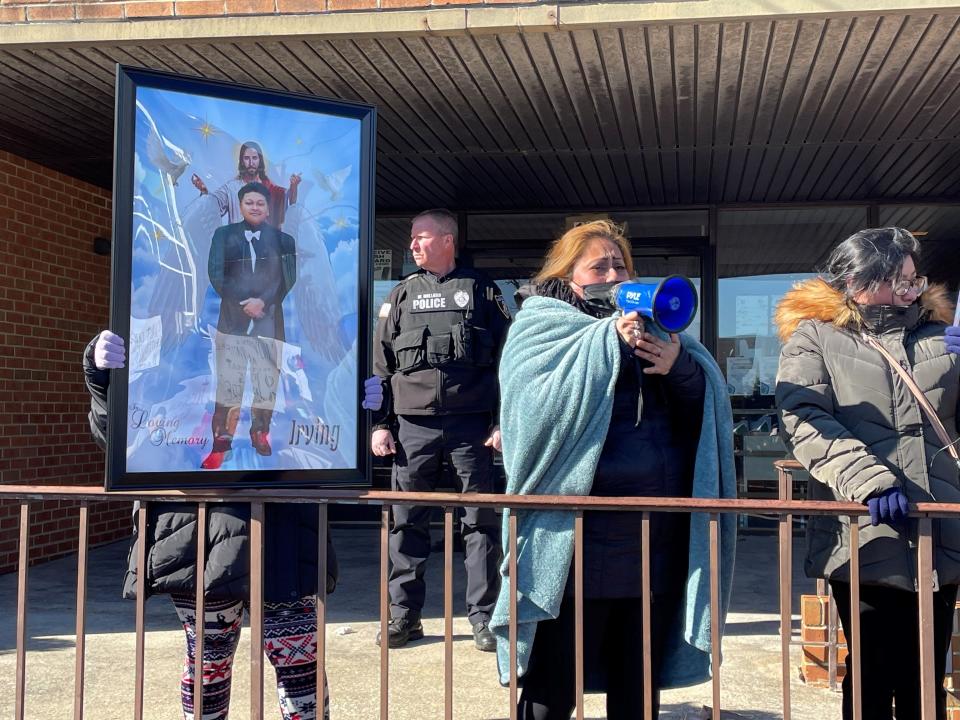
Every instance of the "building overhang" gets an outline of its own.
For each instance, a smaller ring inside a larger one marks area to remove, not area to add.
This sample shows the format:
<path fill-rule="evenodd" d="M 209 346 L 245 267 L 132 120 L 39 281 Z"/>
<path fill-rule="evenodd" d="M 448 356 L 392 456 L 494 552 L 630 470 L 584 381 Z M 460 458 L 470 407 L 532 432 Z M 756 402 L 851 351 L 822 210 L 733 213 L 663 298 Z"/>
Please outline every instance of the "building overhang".
<path fill-rule="evenodd" d="M 957 199 L 960 187 L 960 7 L 937 2 L 706 0 L 702 2 L 541 4 L 520 6 L 441 7 L 421 10 L 130 21 L 0 25 L 0 78 L 6 100 L 0 107 L 0 147 L 103 187 L 110 187 L 112 173 L 114 78 L 116 63 L 373 103 L 379 108 L 377 204 L 384 211 L 436 206 L 495 210 Z"/>

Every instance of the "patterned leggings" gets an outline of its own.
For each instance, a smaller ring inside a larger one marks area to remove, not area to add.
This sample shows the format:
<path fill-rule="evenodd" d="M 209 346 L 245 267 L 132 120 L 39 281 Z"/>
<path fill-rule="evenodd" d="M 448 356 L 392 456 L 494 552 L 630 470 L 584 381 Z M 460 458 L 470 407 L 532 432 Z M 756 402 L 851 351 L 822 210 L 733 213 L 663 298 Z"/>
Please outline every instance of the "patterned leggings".
<path fill-rule="evenodd" d="M 264 603 L 264 651 L 276 672 L 280 708 L 283 720 L 317 720 L 316 671 L 317 631 L 315 598 L 311 596 L 287 603 Z M 228 716 L 234 655 L 238 645 L 245 603 L 236 601 L 206 601 L 205 606 L 204 637 L 203 720 L 226 720 Z M 195 597 L 191 595 L 172 595 L 172 599 L 186 634 L 187 652 L 181 682 L 181 694 L 184 719 L 193 720 L 194 667 L 196 631 Z M 326 680 L 324 676 L 322 720 L 329 720 L 329 695 Z"/>

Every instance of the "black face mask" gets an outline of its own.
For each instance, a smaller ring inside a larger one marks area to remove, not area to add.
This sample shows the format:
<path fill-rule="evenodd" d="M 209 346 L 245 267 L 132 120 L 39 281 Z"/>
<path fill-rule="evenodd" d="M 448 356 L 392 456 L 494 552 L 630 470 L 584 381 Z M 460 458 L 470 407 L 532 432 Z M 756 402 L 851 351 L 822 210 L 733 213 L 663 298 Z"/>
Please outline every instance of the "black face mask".
<path fill-rule="evenodd" d="M 613 289 L 620 284 L 620 280 L 615 282 L 595 283 L 580 286 L 583 293 L 583 301 L 592 314 L 598 317 L 607 317 L 617 310 L 617 308 L 613 301 Z"/>

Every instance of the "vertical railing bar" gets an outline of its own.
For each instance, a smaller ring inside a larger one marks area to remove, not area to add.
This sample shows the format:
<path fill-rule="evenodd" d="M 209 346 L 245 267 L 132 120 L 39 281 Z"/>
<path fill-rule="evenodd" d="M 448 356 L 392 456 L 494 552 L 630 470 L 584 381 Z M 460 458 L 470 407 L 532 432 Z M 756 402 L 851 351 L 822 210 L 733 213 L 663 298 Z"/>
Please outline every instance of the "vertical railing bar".
<path fill-rule="evenodd" d="M 860 632 L 861 628 L 860 615 L 860 569 L 859 546 L 859 516 L 851 516 L 849 525 L 850 529 L 850 603 L 851 637 L 847 638 L 848 644 L 848 655 L 851 659 L 851 685 L 853 720 L 862 720 L 862 695 L 860 654 L 861 642 Z"/>
<path fill-rule="evenodd" d="M 576 720 L 584 720 L 584 659 L 583 630 L 583 510 L 577 510 L 575 514 L 574 537 L 574 599 L 575 621 L 575 686 Z"/>
<path fill-rule="evenodd" d="M 517 560 L 518 533 L 517 510 L 510 508 L 508 518 L 509 538 L 508 542 L 509 603 L 509 620 L 508 629 L 509 651 L 509 680 L 510 720 L 518 720 L 518 693 L 517 660 L 517 578 L 518 569 Z"/>
<path fill-rule="evenodd" d="M 325 716 L 322 708 L 326 708 L 327 689 L 325 666 L 326 639 L 327 579 L 329 571 L 327 560 L 328 556 L 329 529 L 328 520 L 328 506 L 325 501 L 317 505 L 318 521 L 318 571 L 316 601 L 316 616 L 317 640 L 316 659 L 317 715 L 321 719 Z"/>
<path fill-rule="evenodd" d="M 826 589 L 826 595 L 828 599 L 828 680 L 830 689 L 835 691 L 837 689 L 838 669 L 838 631 L 839 617 L 835 599 L 833 596 L 831 587 L 827 584 Z"/>
<path fill-rule="evenodd" d="M 205 581 L 204 577 L 206 546 L 206 531 L 207 503 L 202 501 L 198 503 L 197 516 L 197 526 L 195 607 L 195 649 L 193 695 L 194 718 L 199 719 L 203 718 L 203 663 L 205 628 Z"/>
<path fill-rule="evenodd" d="M 642 674 L 643 690 L 643 714 L 644 720 L 653 720 L 652 637 L 653 621 L 652 617 L 651 596 L 650 537 L 650 511 L 643 511 L 641 521 L 641 598 L 642 620 L 642 648 L 644 661 Z"/>
<path fill-rule="evenodd" d="M 262 720 L 264 715 L 263 704 L 263 636 L 264 630 L 263 607 L 263 557 L 265 506 L 263 501 L 252 501 L 250 509 L 251 522 L 249 534 L 250 542 L 250 595 L 249 602 L 250 624 L 250 646 L 251 720 Z"/>
<path fill-rule="evenodd" d="M 390 505 L 383 505 L 381 513 L 380 555 L 380 705 L 380 720 L 388 720 L 389 714 L 389 635 L 388 631 L 389 611 L 388 577 L 389 563 Z"/>
<path fill-rule="evenodd" d="M 444 514 L 444 716 L 445 720 L 452 720 L 453 716 L 453 516 L 454 510 L 450 507 L 444 507 Z"/>
<path fill-rule="evenodd" d="M 719 527 L 719 513 L 710 513 L 710 584 L 711 640 L 712 687 L 712 720 L 721 720 L 720 677 L 721 651 L 720 646 L 720 592 Z"/>
<path fill-rule="evenodd" d="M 74 715 L 74 720 L 82 720 L 84 703 L 85 663 L 85 631 L 87 588 L 87 552 L 89 540 L 89 501 L 82 500 L 79 506 L 79 523 L 77 561 L 77 595 L 75 637 Z"/>
<path fill-rule="evenodd" d="M 919 519 L 918 573 L 919 597 L 918 619 L 920 662 L 921 720 L 936 720 L 936 698 L 934 634 L 933 611 L 933 571 L 932 520 L 928 516 Z"/>
<path fill-rule="evenodd" d="M 149 531 L 147 519 L 148 503 L 140 501 L 136 515 L 137 537 L 137 563 L 135 625 L 135 683 L 134 716 L 135 720 L 143 720 L 144 700 L 144 687 L 145 675 L 144 671 L 145 653 L 145 618 L 148 532 Z"/>
<path fill-rule="evenodd" d="M 780 606 L 781 672 L 783 719 L 790 720 L 791 715 L 790 668 L 790 643 L 792 635 L 792 540 L 793 514 L 787 513 L 780 516 L 779 524 Z M 780 501 L 792 500 L 792 479 L 790 471 L 781 467 L 778 471 L 780 486 Z"/>
<path fill-rule="evenodd" d="M 20 507 L 17 608 L 16 639 L 17 652 L 16 661 L 15 719 L 23 720 L 25 711 L 26 647 L 27 601 L 27 590 L 29 555 L 30 502 L 22 501 Z"/>

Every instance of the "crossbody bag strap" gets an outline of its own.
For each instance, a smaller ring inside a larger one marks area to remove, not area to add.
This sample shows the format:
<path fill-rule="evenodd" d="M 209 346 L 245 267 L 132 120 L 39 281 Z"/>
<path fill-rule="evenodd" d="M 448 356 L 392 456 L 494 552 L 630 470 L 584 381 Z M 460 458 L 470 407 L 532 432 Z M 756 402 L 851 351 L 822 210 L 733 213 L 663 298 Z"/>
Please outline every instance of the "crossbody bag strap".
<path fill-rule="evenodd" d="M 879 351 L 887 361 L 890 366 L 898 373 L 911 392 L 916 398 L 945 448 L 954 460 L 960 462 L 960 456 L 943 424 L 932 405 L 911 375 L 876 338 L 863 333 L 864 340 L 872 347 Z"/>

